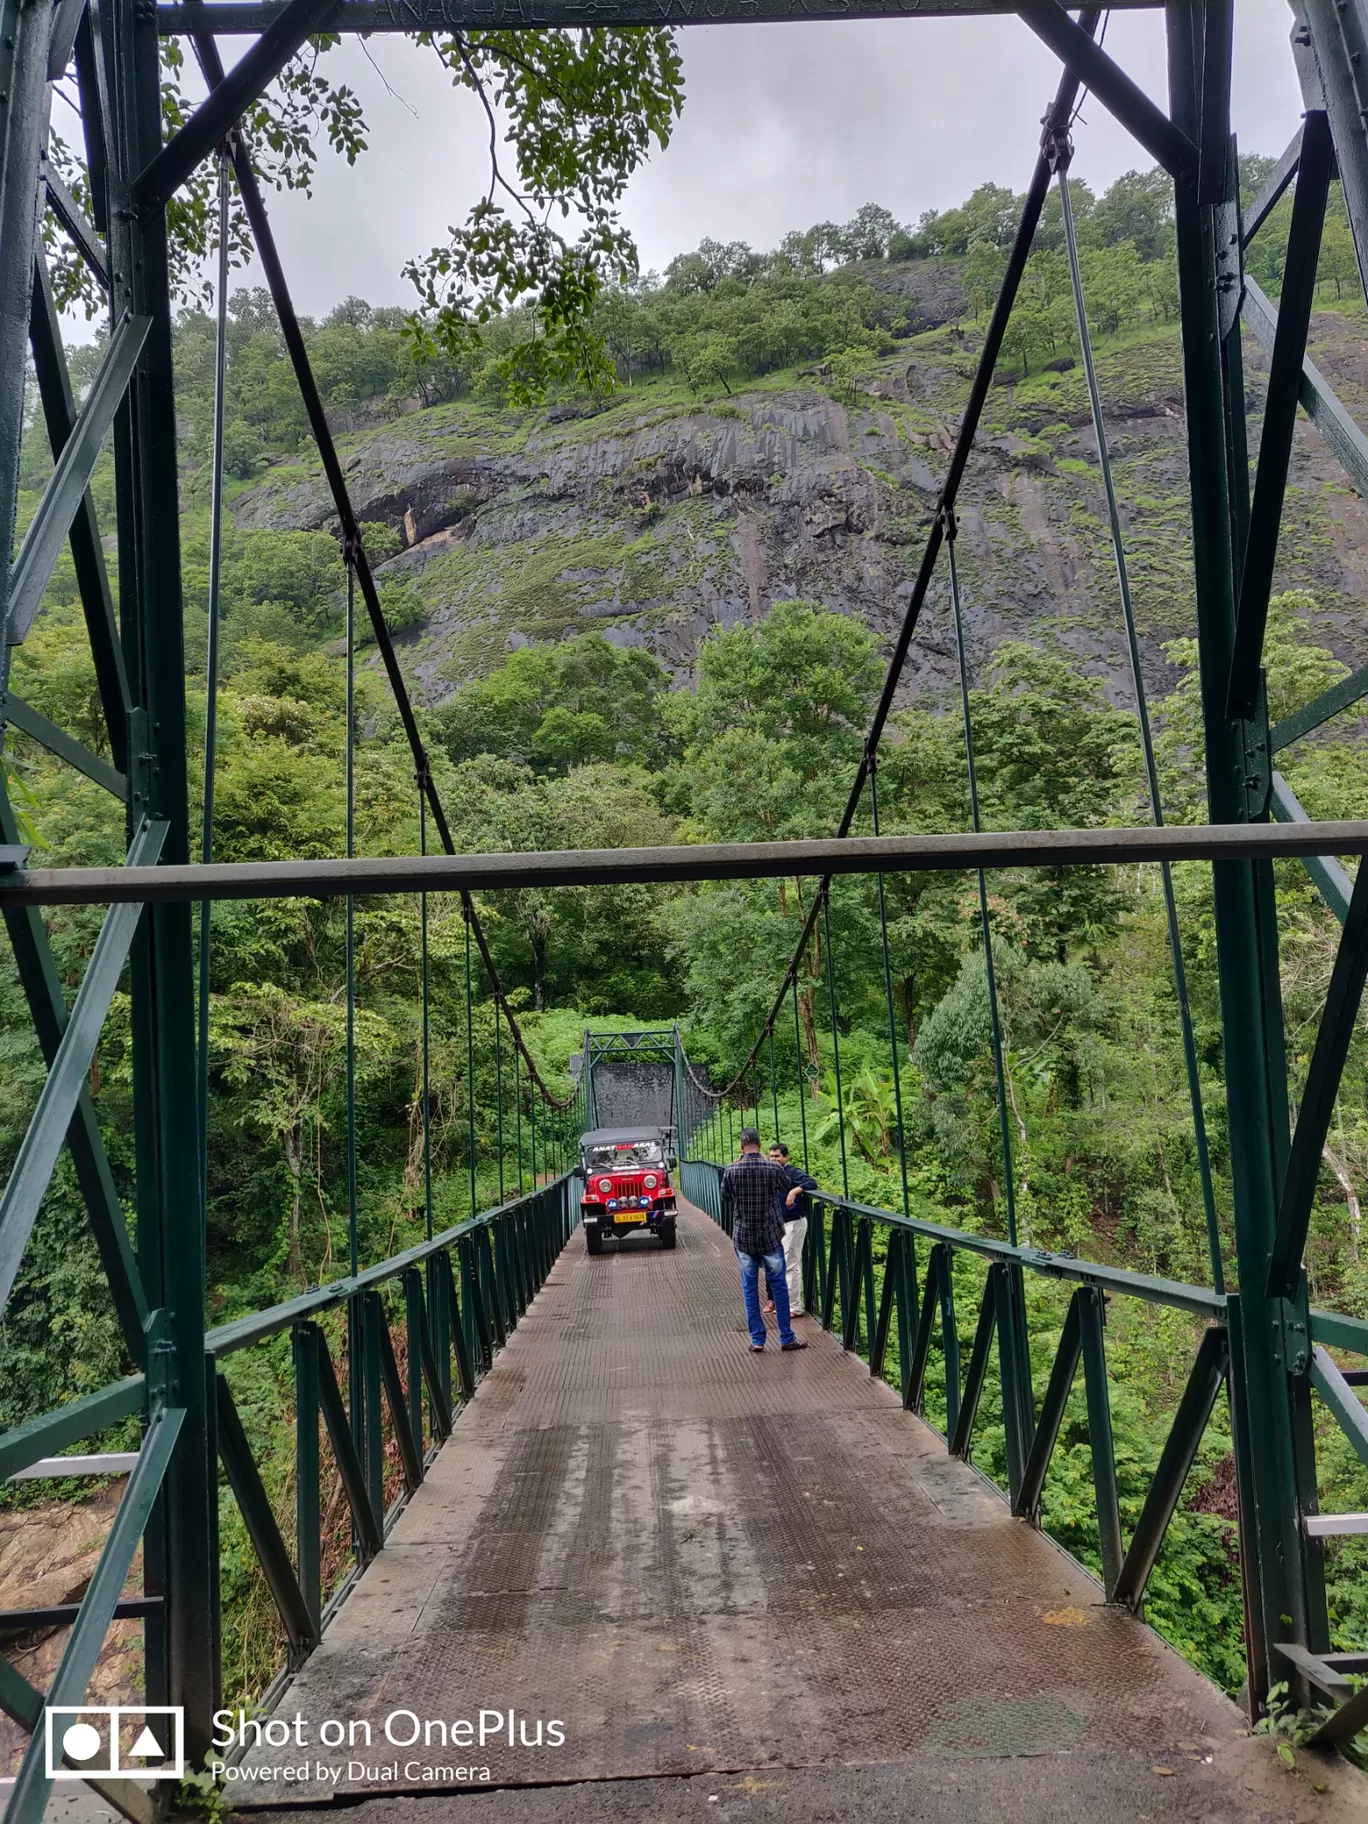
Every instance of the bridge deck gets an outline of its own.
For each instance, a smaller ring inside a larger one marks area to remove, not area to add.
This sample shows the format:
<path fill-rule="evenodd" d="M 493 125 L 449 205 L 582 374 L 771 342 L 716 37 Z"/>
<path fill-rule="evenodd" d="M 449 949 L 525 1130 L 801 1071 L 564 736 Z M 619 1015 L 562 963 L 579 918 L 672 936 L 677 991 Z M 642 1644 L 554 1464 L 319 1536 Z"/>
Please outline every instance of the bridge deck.
<path fill-rule="evenodd" d="M 1001 1500 L 832 1339 L 805 1320 L 806 1354 L 749 1354 L 730 1244 L 699 1212 L 687 1213 L 673 1255 L 644 1242 L 592 1261 L 576 1235 L 389 1539 L 278 1709 L 305 1721 L 307 1747 L 254 1751 L 246 1764 L 267 1777 L 234 1786 L 235 1803 L 269 1808 L 330 1797 L 376 1812 L 414 1808 L 517 1822 L 588 1815 L 632 1817 L 1081 1817 L 1334 1818 L 1341 1802 L 1278 1770 L 1229 1702 L 1133 1618 L 1100 1606 L 1098 1588 L 1044 1538 L 1010 1516 Z M 395 1710 L 451 1724 L 484 1710 L 565 1726 L 563 1746 L 509 1747 L 505 1727 L 483 1746 L 390 1745 L 383 1724 Z M 501 1791 L 433 1793 L 433 1770 L 486 1766 Z M 319 1747 L 323 1719 L 370 1723 L 371 1747 Z M 287 1766 L 310 1777 L 282 1784 Z"/>

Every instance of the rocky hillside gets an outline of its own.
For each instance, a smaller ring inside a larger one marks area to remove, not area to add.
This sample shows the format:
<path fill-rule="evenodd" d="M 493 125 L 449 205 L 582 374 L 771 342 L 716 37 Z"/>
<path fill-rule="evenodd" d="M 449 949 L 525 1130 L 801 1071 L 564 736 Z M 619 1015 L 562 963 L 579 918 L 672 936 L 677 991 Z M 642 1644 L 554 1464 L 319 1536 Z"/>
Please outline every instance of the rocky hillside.
<path fill-rule="evenodd" d="M 383 569 L 416 585 L 427 618 L 403 636 L 405 662 L 421 698 L 434 703 L 518 645 L 597 627 L 618 645 L 645 645 L 682 675 L 711 624 L 759 617 L 778 598 L 816 598 L 889 634 L 900 620 L 974 366 L 981 329 L 940 324 L 906 338 L 896 355 L 839 376 L 823 366 L 774 375 L 742 391 L 695 399 L 678 380 L 622 388 L 606 407 L 563 405 L 525 414 L 463 402 L 410 413 L 344 439 L 346 469 L 360 517 L 389 524 L 405 546 Z M 1000 639 L 1049 637 L 1062 641 L 1122 704 L 1130 697 L 1104 508 L 1081 368 L 1021 376 L 1012 363 L 1001 370 L 961 498 L 961 562 L 974 662 L 981 666 Z M 1100 371 L 1147 665 L 1160 682 L 1163 641 L 1193 630 L 1181 377 L 1176 329 L 1152 324 L 1100 345 Z M 1368 512 L 1315 432 L 1301 424 L 1285 518 L 1278 586 L 1315 593 L 1327 644 L 1352 663 L 1368 658 Z M 318 470 L 297 463 L 272 468 L 233 504 L 241 528 L 323 528 L 332 522 L 331 505 Z M 1319 313 L 1314 330 L 1315 358 L 1360 422 L 1368 422 L 1363 309 Z M 910 696 L 946 684 L 954 671 L 953 631 L 942 578 L 925 612 L 904 687 Z M 1257 426 L 1266 360 L 1246 341 L 1251 429 Z"/>

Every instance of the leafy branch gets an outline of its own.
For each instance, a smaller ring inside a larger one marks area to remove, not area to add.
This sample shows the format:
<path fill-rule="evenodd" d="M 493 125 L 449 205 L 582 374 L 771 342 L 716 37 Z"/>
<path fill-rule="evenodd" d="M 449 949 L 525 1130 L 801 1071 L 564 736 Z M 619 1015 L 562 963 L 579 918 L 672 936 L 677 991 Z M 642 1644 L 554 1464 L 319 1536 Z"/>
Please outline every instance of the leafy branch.
<path fill-rule="evenodd" d="M 626 282 L 638 271 L 635 243 L 621 223 L 620 206 L 628 182 L 655 144 L 665 147 L 682 104 L 682 67 L 670 32 L 661 29 L 587 30 L 542 33 L 470 32 L 425 37 L 449 72 L 454 86 L 478 97 L 489 126 L 489 183 L 485 194 L 445 242 L 404 267 L 422 301 L 409 330 L 420 352 L 449 357 L 481 345 L 482 326 L 512 311 L 520 311 L 522 332 L 500 358 L 505 382 L 514 400 L 533 399 L 555 380 L 573 380 L 600 390 L 613 384 L 613 363 L 589 319 L 605 282 Z M 516 183 L 506 177 L 499 160 L 499 119 L 517 160 Z"/>
<path fill-rule="evenodd" d="M 481 329 L 495 318 L 516 312 L 514 336 L 499 361 L 509 393 L 520 402 L 536 398 L 556 379 L 606 389 L 614 383 L 613 364 L 590 318 L 605 282 L 625 282 L 637 272 L 637 252 L 619 214 L 627 185 L 654 145 L 666 146 L 683 101 L 682 62 L 667 29 L 423 33 L 417 41 L 433 50 L 459 89 L 477 97 L 489 127 L 487 191 L 445 241 L 403 268 L 420 297 L 407 329 L 420 367 L 481 346 Z M 318 34 L 287 66 L 242 119 L 258 175 L 273 187 L 311 193 L 321 141 L 353 165 L 367 146 L 367 125 L 357 94 L 319 74 L 319 60 L 341 41 L 335 34 Z M 207 260 L 217 246 L 216 169 L 205 160 L 167 206 L 167 220 L 173 294 L 188 304 L 208 304 Z M 91 274 L 48 218 L 44 228 L 59 308 L 79 305 L 93 317 L 104 302 Z M 183 46 L 167 39 L 162 44 L 161 113 L 168 138 L 184 124 L 196 106 L 185 95 Z M 84 160 L 55 132 L 49 150 L 54 168 L 88 214 L 93 201 Z M 234 195 L 230 207 L 231 262 L 243 266 L 252 252 L 241 201 Z M 500 161 L 501 129 L 517 163 L 514 177 L 506 176 Z M 80 110 L 74 97 L 62 94 L 73 114 Z"/>

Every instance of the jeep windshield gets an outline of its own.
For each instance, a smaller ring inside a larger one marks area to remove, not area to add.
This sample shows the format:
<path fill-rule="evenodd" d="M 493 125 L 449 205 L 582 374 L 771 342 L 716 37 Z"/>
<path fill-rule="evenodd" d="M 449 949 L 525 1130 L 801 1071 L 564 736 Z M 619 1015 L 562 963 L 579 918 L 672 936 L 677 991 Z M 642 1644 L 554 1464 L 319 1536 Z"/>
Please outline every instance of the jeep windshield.
<path fill-rule="evenodd" d="M 663 1151 L 660 1141 L 644 1140 L 635 1142 L 595 1145 L 587 1149 L 587 1167 L 592 1170 L 631 1170 L 663 1164 Z"/>

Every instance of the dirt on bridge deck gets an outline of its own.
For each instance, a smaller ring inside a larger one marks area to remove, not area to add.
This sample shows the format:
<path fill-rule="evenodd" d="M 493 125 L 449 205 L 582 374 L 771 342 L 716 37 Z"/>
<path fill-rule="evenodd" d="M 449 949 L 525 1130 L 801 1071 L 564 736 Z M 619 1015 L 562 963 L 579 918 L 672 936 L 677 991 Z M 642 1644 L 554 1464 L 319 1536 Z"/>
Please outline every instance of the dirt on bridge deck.
<path fill-rule="evenodd" d="M 1225 1698 L 1134 1618 L 1101 1605 L 1099 1588 L 1001 1499 L 811 1320 L 799 1320 L 807 1352 L 750 1354 L 730 1243 L 699 1211 L 685 1213 L 673 1254 L 645 1238 L 593 1260 L 576 1234 L 389 1539 L 276 1709 L 299 1741 L 251 1750 L 229 1792 L 235 1805 L 282 1812 L 302 1804 L 363 1805 L 371 1824 L 426 1824 L 455 1813 L 475 1824 L 530 1824 L 590 1816 L 630 1819 L 1008 1818 L 1362 1819 L 1368 1785 L 1304 1752 L 1288 1774 Z"/>

